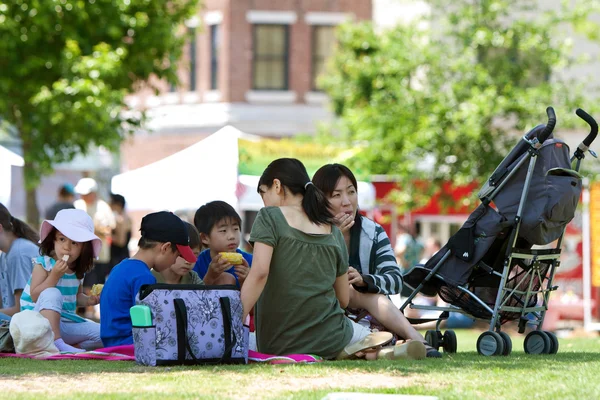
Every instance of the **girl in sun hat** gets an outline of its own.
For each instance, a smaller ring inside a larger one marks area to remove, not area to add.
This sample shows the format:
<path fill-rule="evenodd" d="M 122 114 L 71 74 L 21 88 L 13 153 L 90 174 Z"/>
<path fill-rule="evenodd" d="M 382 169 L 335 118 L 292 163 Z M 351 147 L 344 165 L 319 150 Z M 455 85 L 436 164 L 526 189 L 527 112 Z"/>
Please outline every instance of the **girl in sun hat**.
<path fill-rule="evenodd" d="M 77 345 L 86 350 L 102 347 L 99 324 L 76 315 L 76 306 L 93 306 L 99 303 L 99 296 L 87 296 L 83 294 L 81 285 L 85 274 L 93 268 L 93 260 L 99 255 L 102 245 L 100 240 L 94 233 L 94 223 L 85 211 L 74 209 L 66 209 L 58 212 L 54 220 L 44 220 L 40 230 L 40 257 L 33 259 L 33 272 L 21 298 L 21 310 L 36 310 L 50 322 L 54 336 L 54 343 L 59 350 L 65 352 L 78 352 L 83 350 L 70 345 Z"/>

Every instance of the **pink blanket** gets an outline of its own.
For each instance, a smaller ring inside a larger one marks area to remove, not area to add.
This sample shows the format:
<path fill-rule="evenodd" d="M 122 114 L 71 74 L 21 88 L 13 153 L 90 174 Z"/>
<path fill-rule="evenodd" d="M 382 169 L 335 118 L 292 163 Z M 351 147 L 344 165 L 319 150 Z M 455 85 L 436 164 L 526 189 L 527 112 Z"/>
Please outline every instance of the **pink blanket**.
<path fill-rule="evenodd" d="M 279 364 L 302 363 L 313 363 L 323 361 L 321 357 L 315 355 L 305 354 L 293 354 L 282 356 L 271 355 L 257 352 L 249 349 L 249 355 L 248 359 L 249 363 L 258 363 Z"/>
<path fill-rule="evenodd" d="M 95 360 L 118 361 L 135 361 L 134 352 L 134 345 L 123 345 L 121 346 L 116 346 L 78 353 L 68 353 L 64 352 L 56 355 L 36 359 L 49 360 L 61 360 L 70 359 Z M 0 357 L 32 358 L 37 358 L 29 355 L 10 353 L 0 353 Z"/>
<path fill-rule="evenodd" d="M 37 358 L 43 360 L 77 360 L 95 360 L 118 361 L 135 361 L 133 345 L 124 345 L 120 346 L 116 346 L 78 353 L 68 353 L 64 352 L 56 355 L 41 358 Z M 265 354 L 250 350 L 248 359 L 250 363 L 284 364 L 297 363 L 311 363 L 323 361 L 322 357 L 308 354 L 293 354 L 284 356 L 280 356 Z M 0 357 L 32 358 L 36 358 L 29 355 L 10 353 L 0 353 Z"/>

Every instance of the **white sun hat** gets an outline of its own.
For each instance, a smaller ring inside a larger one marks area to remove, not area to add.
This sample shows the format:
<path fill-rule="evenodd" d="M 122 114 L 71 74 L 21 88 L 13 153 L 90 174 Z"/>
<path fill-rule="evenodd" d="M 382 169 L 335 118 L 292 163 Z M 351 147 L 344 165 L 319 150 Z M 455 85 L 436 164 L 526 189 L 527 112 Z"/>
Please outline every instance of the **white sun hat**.
<path fill-rule="evenodd" d="M 83 243 L 83 242 L 92 241 L 93 252 L 95 259 L 99 256 L 102 245 L 100 238 L 94 234 L 94 224 L 91 218 L 85 211 L 77 209 L 63 209 L 58 212 L 54 220 L 46 220 L 42 223 L 40 231 L 40 243 L 44 241 L 51 231 L 53 227 L 55 228 L 72 241 Z"/>
<path fill-rule="evenodd" d="M 38 357 L 45 357 L 55 355 L 60 353 L 54 342 L 54 335 L 49 321 L 38 312 L 31 310 L 24 310 L 12 316 L 9 329 L 15 348 L 16 354 L 23 354 Z"/>
<path fill-rule="evenodd" d="M 74 189 L 76 193 L 81 195 L 85 195 L 99 191 L 98 190 L 98 186 L 96 181 L 92 178 L 83 178 L 78 181 L 78 182 Z"/>

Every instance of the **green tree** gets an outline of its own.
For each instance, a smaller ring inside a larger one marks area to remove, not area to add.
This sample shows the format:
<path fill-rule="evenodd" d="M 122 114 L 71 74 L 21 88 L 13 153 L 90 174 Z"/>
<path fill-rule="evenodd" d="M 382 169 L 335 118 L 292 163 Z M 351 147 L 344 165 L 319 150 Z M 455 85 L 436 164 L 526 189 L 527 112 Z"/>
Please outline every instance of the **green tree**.
<path fill-rule="evenodd" d="M 185 37 L 184 22 L 198 11 L 198 0 L 40 0 L 0 0 L 0 119 L 13 127 L 22 144 L 25 163 L 24 172 L 27 195 L 27 220 L 37 225 L 39 216 L 35 202 L 36 186 L 43 175 L 51 173 L 54 164 L 71 160 L 77 153 L 85 153 L 91 145 L 101 145 L 116 151 L 122 140 L 140 124 L 144 114 L 128 113 L 124 100 L 126 94 L 148 84 L 149 78 L 164 79 L 176 83 L 176 61 L 180 58 Z"/>
<path fill-rule="evenodd" d="M 528 0 L 431 0 L 432 14 L 425 20 L 431 28 L 424 29 L 422 21 L 379 32 L 370 23 L 346 25 L 339 28 L 337 49 L 321 82 L 332 101 L 334 112 L 340 117 L 336 127 L 348 142 L 366 148 L 350 162 L 356 169 L 395 176 L 402 184 L 402 192 L 396 194 L 396 200 L 405 210 L 423 204 L 442 180 L 458 184 L 485 179 L 494 169 L 518 136 L 513 134 L 545 122 L 545 106 L 554 105 L 562 128 L 573 125 L 576 118 L 573 112 L 577 107 L 592 108 L 585 100 L 585 81 L 565 81 L 552 73 L 574 62 L 570 57 L 570 43 L 565 36 L 565 28 L 573 26 L 597 40 L 598 28 L 588 18 L 596 3 L 580 0 L 574 8 L 571 2 L 559 11 L 539 11 Z"/>

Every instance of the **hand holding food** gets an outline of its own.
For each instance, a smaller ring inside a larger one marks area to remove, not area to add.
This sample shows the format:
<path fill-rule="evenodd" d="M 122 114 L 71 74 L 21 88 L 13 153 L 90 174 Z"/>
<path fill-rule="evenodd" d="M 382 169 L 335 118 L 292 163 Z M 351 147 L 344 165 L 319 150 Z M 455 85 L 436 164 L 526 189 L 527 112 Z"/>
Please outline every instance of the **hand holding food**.
<path fill-rule="evenodd" d="M 239 265 L 243 264 L 243 259 L 242 254 L 235 252 L 220 252 L 219 254 L 221 257 L 221 259 L 225 260 L 231 264 L 234 265 Z"/>
<path fill-rule="evenodd" d="M 102 284 L 94 284 L 91 289 L 90 294 L 90 295 L 95 296 L 99 296 L 102 290 L 104 285 Z"/>

